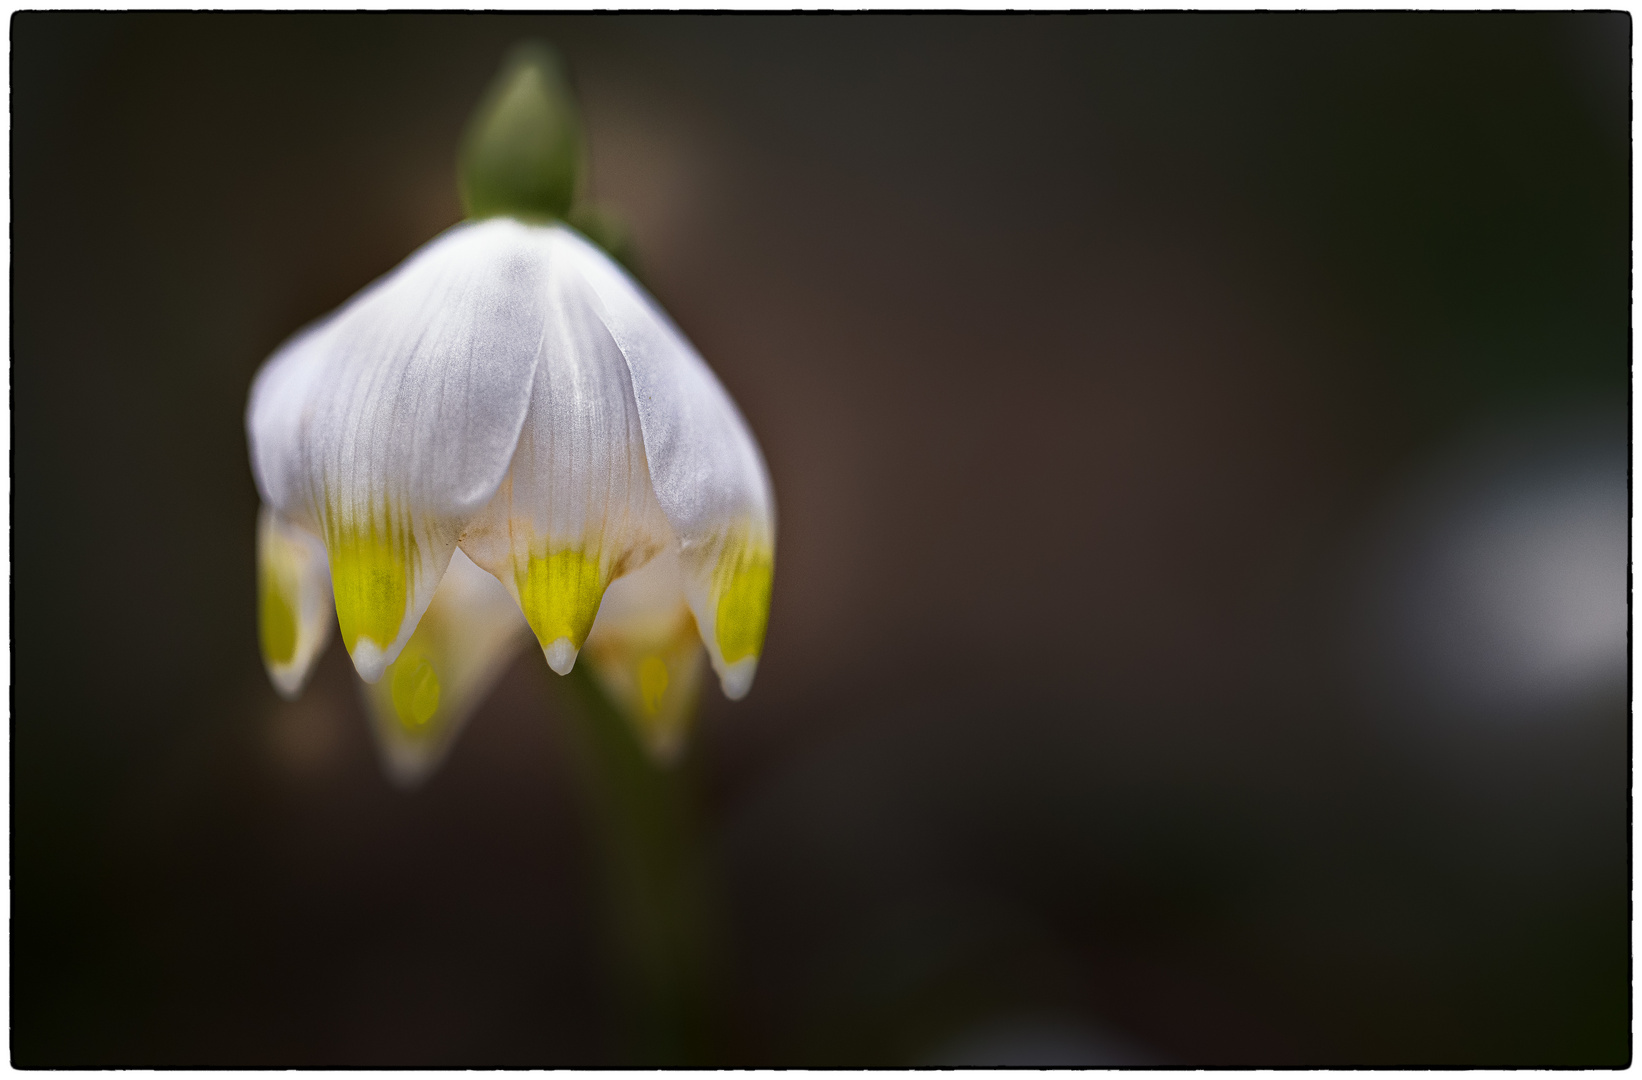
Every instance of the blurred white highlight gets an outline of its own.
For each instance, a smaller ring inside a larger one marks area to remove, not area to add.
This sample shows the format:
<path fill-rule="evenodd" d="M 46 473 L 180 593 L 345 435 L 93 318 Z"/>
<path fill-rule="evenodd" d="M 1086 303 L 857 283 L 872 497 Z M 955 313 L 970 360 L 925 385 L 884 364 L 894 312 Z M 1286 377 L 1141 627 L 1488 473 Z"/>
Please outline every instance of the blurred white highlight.
<path fill-rule="evenodd" d="M 1494 424 L 1473 432 L 1431 462 L 1398 491 L 1378 528 L 1359 612 L 1356 642 L 1360 669 L 1379 698 L 1394 706 L 1461 719 L 1510 723 L 1550 715 L 1608 687 L 1625 685 L 1628 614 L 1628 447 L 1623 417 L 1586 413 Z"/>

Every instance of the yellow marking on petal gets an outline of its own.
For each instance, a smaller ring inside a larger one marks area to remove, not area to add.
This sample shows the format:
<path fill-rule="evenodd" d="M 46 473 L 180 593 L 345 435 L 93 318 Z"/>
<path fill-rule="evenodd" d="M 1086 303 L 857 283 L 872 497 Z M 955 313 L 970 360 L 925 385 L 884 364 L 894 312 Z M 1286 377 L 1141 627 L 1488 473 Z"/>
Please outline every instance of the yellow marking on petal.
<path fill-rule="evenodd" d="M 410 531 L 372 521 L 368 526 L 338 525 L 328 530 L 327 543 L 339 626 L 346 646 L 352 654 L 361 638 L 370 640 L 385 651 L 396 639 L 406 612 L 406 602 L 410 589 L 411 568 L 418 546 Z"/>
<path fill-rule="evenodd" d="M 274 566 L 265 565 L 259 568 L 261 580 L 259 622 L 261 650 L 268 665 L 282 665 L 290 663 L 296 652 L 298 630 L 296 612 L 286 589 L 297 584 L 291 575 L 278 573 Z"/>
<path fill-rule="evenodd" d="M 639 667 L 638 680 L 644 711 L 653 717 L 658 711 L 669 682 L 669 677 L 666 662 L 659 656 L 652 654 L 645 657 Z"/>
<path fill-rule="evenodd" d="M 566 638 L 579 650 L 583 645 L 597 613 L 606 583 L 597 558 L 587 556 L 581 550 L 566 549 L 541 555 L 531 554 L 521 573 L 516 563 L 515 578 L 522 609 L 529 624 L 544 648 L 559 638 Z"/>
<path fill-rule="evenodd" d="M 676 758 L 695 711 L 707 654 L 689 609 L 683 606 L 669 626 L 666 621 L 615 631 L 604 629 L 587 644 L 587 655 L 594 677 L 657 761 L 666 762 Z"/>
<path fill-rule="evenodd" d="M 403 727 L 412 732 L 419 730 L 431 720 L 438 708 L 440 696 L 440 682 L 432 664 L 425 655 L 402 655 L 395 663 L 390 676 L 391 694 L 395 711 Z"/>
<path fill-rule="evenodd" d="M 773 550 L 766 544 L 750 544 L 742 537 L 732 536 L 723 551 L 713 575 L 716 600 L 716 638 L 723 661 L 729 663 L 760 654 L 767 626 L 773 574 Z"/>

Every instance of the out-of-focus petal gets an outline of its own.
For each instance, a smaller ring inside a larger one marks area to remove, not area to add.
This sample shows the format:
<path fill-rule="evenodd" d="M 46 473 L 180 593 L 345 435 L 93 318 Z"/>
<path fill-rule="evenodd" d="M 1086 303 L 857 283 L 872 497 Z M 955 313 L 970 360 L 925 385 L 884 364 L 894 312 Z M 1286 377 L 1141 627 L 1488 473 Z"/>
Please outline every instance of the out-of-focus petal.
<path fill-rule="evenodd" d="M 463 527 L 490 501 L 509 466 L 530 399 L 542 335 L 546 269 L 538 230 L 504 218 L 449 229 L 324 323 L 294 340 L 273 359 L 253 393 L 249 417 L 259 481 L 275 504 L 315 523 L 327 547 L 341 634 L 362 677 L 373 683 L 404 647 L 439 583 Z"/>
<path fill-rule="evenodd" d="M 750 430 L 716 377 L 653 300 L 618 266 L 574 233 L 562 230 L 577 268 L 598 298 L 601 318 L 628 363 L 653 491 L 679 542 L 685 594 L 727 697 L 739 698 L 749 690 L 766 630 L 774 560 L 774 502 L 767 469 Z"/>
<path fill-rule="evenodd" d="M 462 549 L 493 574 L 514 594 L 554 671 L 568 673 L 587 637 L 609 582 L 644 564 L 673 542 L 667 522 L 651 491 L 639 418 L 627 364 L 598 313 L 598 302 L 566 257 L 562 230 L 542 230 L 541 238 L 550 270 L 546 290 L 545 332 L 530 405 L 508 475 L 488 507 L 463 533 Z"/>
<path fill-rule="evenodd" d="M 632 722 L 642 742 L 659 760 L 668 761 L 676 757 L 696 707 L 705 654 L 683 591 L 683 580 L 677 553 L 668 549 L 641 569 L 618 580 L 609 587 L 586 644 L 586 654 L 599 685 Z"/>
<path fill-rule="evenodd" d="M 409 787 L 425 779 L 438 766 L 475 708 L 528 639 L 529 632 L 513 600 L 493 577 L 457 551 L 412 636 L 378 682 L 360 685 L 387 771 L 396 782 Z"/>
<path fill-rule="evenodd" d="M 317 537 L 283 518 L 278 512 L 264 504 L 259 513 L 257 550 L 258 564 L 259 634 L 262 657 L 271 680 L 281 695 L 291 700 L 299 694 L 314 662 L 329 639 L 335 616 L 324 544 Z"/>
<path fill-rule="evenodd" d="M 307 405 L 326 369 L 323 332 L 334 316 L 318 321 L 295 334 L 262 365 L 253 382 L 247 408 L 246 421 L 253 477 L 264 504 L 276 510 L 286 519 L 318 533 L 319 525 L 310 506 L 303 448 Z"/>

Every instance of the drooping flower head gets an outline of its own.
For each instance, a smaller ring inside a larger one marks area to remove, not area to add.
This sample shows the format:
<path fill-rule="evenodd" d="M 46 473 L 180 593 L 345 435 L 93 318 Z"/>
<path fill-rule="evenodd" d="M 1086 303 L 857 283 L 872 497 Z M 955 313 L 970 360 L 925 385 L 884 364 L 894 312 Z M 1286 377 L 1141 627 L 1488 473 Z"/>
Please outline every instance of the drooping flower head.
<path fill-rule="evenodd" d="M 515 56 L 473 121 L 462 152 L 462 192 L 472 218 L 439 236 L 331 315 L 297 334 L 270 358 L 254 380 L 247 415 L 253 470 L 264 505 L 258 548 L 263 652 L 275 687 L 294 696 L 335 621 L 371 700 L 391 763 L 399 745 L 406 777 L 436 760 L 527 625 L 555 672 L 567 674 L 585 647 L 601 683 L 659 752 L 676 747 L 705 653 L 730 699 L 747 693 L 762 648 L 774 568 L 774 503 L 767 469 L 747 425 L 710 369 L 643 288 L 585 236 L 563 223 L 577 186 L 579 134 L 552 56 L 531 49 Z"/>

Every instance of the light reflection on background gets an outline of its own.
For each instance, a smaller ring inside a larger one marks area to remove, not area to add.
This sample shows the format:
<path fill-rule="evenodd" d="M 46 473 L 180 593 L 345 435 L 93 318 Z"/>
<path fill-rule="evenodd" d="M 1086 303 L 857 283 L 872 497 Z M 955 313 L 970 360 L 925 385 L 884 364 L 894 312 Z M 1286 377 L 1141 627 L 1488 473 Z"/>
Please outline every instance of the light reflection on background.
<path fill-rule="evenodd" d="M 1390 709 L 1412 710 L 1427 724 L 1498 725 L 1569 722 L 1568 711 L 1595 694 L 1624 687 L 1627 661 L 1629 523 L 1626 418 L 1616 410 L 1564 410 L 1499 419 L 1469 432 L 1422 466 L 1395 497 L 1363 599 L 1364 613 L 1358 646 L 1368 693 L 1379 691 Z"/>

